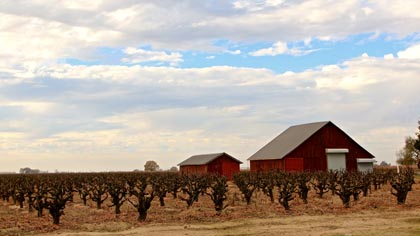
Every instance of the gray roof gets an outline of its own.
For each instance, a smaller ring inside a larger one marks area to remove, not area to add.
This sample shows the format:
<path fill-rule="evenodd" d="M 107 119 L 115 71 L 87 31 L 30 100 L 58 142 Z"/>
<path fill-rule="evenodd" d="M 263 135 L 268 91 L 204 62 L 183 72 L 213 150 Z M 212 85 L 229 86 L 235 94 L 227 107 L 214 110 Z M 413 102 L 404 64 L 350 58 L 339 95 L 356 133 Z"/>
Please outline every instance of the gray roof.
<path fill-rule="evenodd" d="M 292 126 L 287 129 L 263 147 L 247 160 L 264 160 L 281 159 L 299 146 L 310 137 L 319 130 L 331 121 L 323 121 L 325 122 L 320 122 L 304 124 Z"/>
<path fill-rule="evenodd" d="M 195 165 L 204 165 L 209 163 L 214 160 L 223 155 L 226 155 L 232 159 L 240 163 L 243 163 L 228 154 L 224 152 L 222 153 L 204 154 L 200 155 L 196 155 L 192 156 L 184 161 L 178 164 L 178 166 Z"/>

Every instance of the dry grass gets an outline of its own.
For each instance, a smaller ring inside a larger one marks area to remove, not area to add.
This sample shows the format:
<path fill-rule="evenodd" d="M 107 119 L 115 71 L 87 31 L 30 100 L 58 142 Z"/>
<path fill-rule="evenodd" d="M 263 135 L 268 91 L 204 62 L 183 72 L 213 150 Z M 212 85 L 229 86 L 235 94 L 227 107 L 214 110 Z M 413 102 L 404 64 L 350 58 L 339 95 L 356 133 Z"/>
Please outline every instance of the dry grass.
<path fill-rule="evenodd" d="M 321 200 L 311 191 L 308 204 L 303 204 L 301 200 L 296 197 L 291 203 L 291 211 L 286 211 L 277 203 L 271 203 L 267 197 L 261 193 L 255 193 L 251 205 L 247 206 L 242 199 L 237 189 L 231 184 L 228 202 L 229 206 L 220 216 L 216 216 L 212 203 L 208 196 L 202 196 L 189 210 L 184 202 L 169 196 L 165 199 L 166 207 L 160 207 L 157 198 L 153 203 L 146 222 L 138 222 L 136 210 L 127 203 L 122 207 L 122 214 L 116 219 L 112 209 L 105 206 L 99 210 L 95 209 L 95 205 L 91 202 L 86 206 L 82 205 L 80 201 L 76 196 L 75 202 L 68 204 L 59 226 L 54 226 L 47 211 L 43 217 L 38 218 L 35 212 L 29 214 L 26 208 L 22 209 L 5 202 L 0 203 L 0 235 L 115 235 L 136 235 L 140 234 L 153 235 L 247 235 L 276 235 L 280 232 L 284 235 L 420 235 L 420 189 L 419 178 L 417 178 L 413 190 L 409 193 L 406 204 L 402 206 L 397 205 L 395 197 L 390 194 L 390 187 L 386 186 L 377 191 L 373 191 L 368 197 L 362 197 L 359 201 L 351 203 L 351 208 L 347 209 L 343 207 L 340 198 L 329 193 Z"/>

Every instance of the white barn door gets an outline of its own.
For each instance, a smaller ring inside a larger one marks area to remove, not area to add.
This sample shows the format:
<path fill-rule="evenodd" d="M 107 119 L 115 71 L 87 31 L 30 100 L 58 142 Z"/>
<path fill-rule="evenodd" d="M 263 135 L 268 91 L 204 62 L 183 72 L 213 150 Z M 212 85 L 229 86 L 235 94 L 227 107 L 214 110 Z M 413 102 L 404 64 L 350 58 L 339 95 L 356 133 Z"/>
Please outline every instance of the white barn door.
<path fill-rule="evenodd" d="M 328 170 L 334 170 L 332 171 L 339 170 L 346 170 L 346 153 L 348 153 L 348 149 L 326 149 L 327 162 L 327 166 Z"/>

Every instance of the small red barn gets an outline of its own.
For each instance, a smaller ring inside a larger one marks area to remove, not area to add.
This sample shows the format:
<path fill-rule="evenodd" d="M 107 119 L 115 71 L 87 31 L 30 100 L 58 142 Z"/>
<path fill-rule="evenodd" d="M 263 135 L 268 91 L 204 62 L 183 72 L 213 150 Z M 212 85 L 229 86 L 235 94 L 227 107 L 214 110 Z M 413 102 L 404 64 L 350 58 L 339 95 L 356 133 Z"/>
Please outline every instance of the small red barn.
<path fill-rule="evenodd" d="M 197 155 L 192 156 L 184 161 L 178 164 L 182 173 L 193 174 L 197 174 L 212 173 L 220 175 L 226 176 L 229 180 L 232 179 L 232 175 L 240 171 L 240 167 L 239 167 L 242 162 L 227 154 L 228 153 L 221 153 Z"/>
<path fill-rule="evenodd" d="M 368 152 L 343 131 L 330 121 L 291 126 L 279 135 L 249 158 L 251 171 L 265 171 L 274 170 L 297 171 L 337 170 L 342 169 L 349 171 L 353 171 L 357 170 L 364 171 L 371 170 L 374 156 Z"/>

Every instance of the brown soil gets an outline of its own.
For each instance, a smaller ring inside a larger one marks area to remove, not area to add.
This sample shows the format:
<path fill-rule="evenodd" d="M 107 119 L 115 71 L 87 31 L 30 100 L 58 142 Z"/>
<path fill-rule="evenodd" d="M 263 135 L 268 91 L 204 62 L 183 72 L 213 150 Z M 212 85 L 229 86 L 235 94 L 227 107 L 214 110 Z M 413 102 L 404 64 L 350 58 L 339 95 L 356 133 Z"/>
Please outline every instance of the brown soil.
<path fill-rule="evenodd" d="M 304 204 L 297 196 L 291 203 L 291 211 L 287 212 L 277 203 L 271 203 L 267 197 L 261 193 L 257 193 L 253 198 L 251 205 L 247 206 L 242 199 L 237 189 L 232 184 L 228 200 L 229 205 L 220 216 L 216 215 L 211 201 L 208 196 L 200 196 L 199 200 L 189 210 L 184 202 L 169 196 L 165 199 L 166 207 L 160 207 L 157 198 L 153 203 L 146 222 L 137 222 L 137 213 L 133 207 L 127 203 L 123 206 L 121 215 L 116 219 L 112 208 L 107 207 L 108 203 L 104 205 L 102 209 L 95 209 L 95 204 L 90 201 L 86 207 L 76 197 L 75 202 L 67 205 L 59 226 L 52 225 L 52 220 L 46 210 L 41 218 L 36 217 L 36 212 L 28 213 L 26 205 L 22 210 L 10 203 L 0 202 L 0 235 L 50 235 L 166 235 L 303 235 L 420 235 L 420 185 L 417 177 L 413 190 L 409 193 L 406 204 L 402 206 L 396 205 L 396 198 L 391 195 L 389 185 L 385 186 L 356 202 L 352 201 L 349 209 L 344 208 L 339 198 L 328 193 L 321 200 L 311 191 L 308 204 Z"/>

